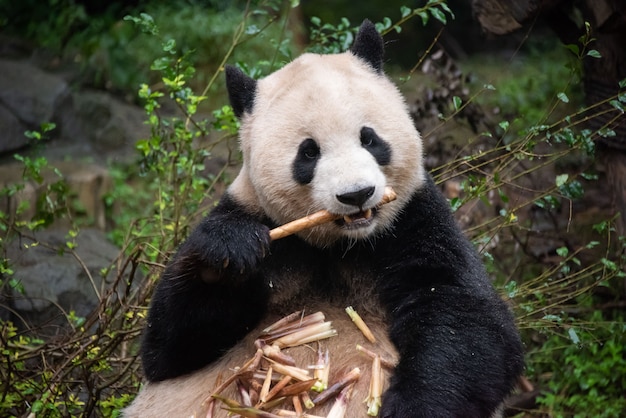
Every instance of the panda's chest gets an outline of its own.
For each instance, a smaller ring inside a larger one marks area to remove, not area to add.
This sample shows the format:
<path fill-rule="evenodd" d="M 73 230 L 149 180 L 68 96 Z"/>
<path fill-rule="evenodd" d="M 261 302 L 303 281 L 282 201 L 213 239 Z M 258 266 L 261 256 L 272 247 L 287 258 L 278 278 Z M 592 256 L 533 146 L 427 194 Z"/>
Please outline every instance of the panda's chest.
<path fill-rule="evenodd" d="M 304 245 L 299 252 L 292 248 L 288 251 L 275 251 L 265 264 L 263 274 L 270 292 L 270 305 L 280 306 L 291 305 L 296 309 L 301 309 L 302 305 L 308 304 L 312 301 L 321 300 L 339 305 L 360 305 L 364 303 L 377 302 L 376 290 L 377 272 L 371 257 L 358 251 L 335 251 L 319 250 Z"/>

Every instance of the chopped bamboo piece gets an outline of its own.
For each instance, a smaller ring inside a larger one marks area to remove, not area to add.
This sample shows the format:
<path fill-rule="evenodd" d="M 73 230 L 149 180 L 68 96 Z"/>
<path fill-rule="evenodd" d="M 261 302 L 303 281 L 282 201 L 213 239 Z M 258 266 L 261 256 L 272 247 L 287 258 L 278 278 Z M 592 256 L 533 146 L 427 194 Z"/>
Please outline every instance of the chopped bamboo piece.
<path fill-rule="evenodd" d="M 281 348 L 296 346 L 331 337 L 337 335 L 337 331 L 332 328 L 332 322 L 322 322 L 324 323 L 313 324 L 300 329 L 290 334 L 284 336 L 274 341 L 273 344 Z"/>
<path fill-rule="evenodd" d="M 235 414 L 241 415 L 242 417 L 249 418 L 282 418 L 275 414 L 255 408 L 249 407 L 241 408 L 243 407 L 229 407 L 224 409 Z"/>
<path fill-rule="evenodd" d="M 394 369 L 396 365 L 394 362 L 384 358 L 378 354 L 364 347 L 357 343 L 356 347 L 357 351 L 358 351 L 366 355 L 372 359 L 373 359 L 377 356 L 379 356 L 380 357 L 381 365 L 386 368 L 390 369 Z"/>
<path fill-rule="evenodd" d="M 258 338 L 269 343 L 276 339 L 281 337 L 292 333 L 298 330 L 310 325 L 317 324 L 325 322 L 325 315 L 321 312 L 317 312 L 312 314 L 305 316 L 298 320 L 287 323 L 278 328 L 276 328 L 267 333 L 264 333 Z"/>
<path fill-rule="evenodd" d="M 320 405 L 336 395 L 348 385 L 355 382 L 359 379 L 360 375 L 360 370 L 358 367 L 353 369 L 342 377 L 340 380 L 335 383 L 329 388 L 321 393 L 312 400 L 315 405 Z"/>
<path fill-rule="evenodd" d="M 273 368 L 270 366 L 267 371 L 262 388 L 259 394 L 259 398 L 265 403 L 264 399 L 266 399 L 268 393 L 271 385 Z"/>
<path fill-rule="evenodd" d="M 311 378 L 309 375 L 307 370 L 302 369 L 292 366 L 283 365 L 272 360 L 268 358 L 266 359 L 271 363 L 274 370 L 279 373 L 290 376 L 297 380 L 301 381 L 310 380 Z"/>
<path fill-rule="evenodd" d="M 375 343 L 376 339 L 369 328 L 358 314 L 352 307 L 353 306 L 348 306 L 345 310 L 357 327 L 370 342 Z"/>
<path fill-rule="evenodd" d="M 302 230 L 314 227 L 343 217 L 343 215 L 332 214 L 326 210 L 322 210 L 293 221 L 273 229 L 270 232 L 270 239 L 273 240 L 279 239 L 296 233 Z M 397 196 L 391 187 L 385 187 L 385 193 L 381 201 L 377 206 L 380 206 L 395 200 Z"/>
<path fill-rule="evenodd" d="M 220 401 L 229 407 L 237 408 L 242 407 L 242 404 L 234 400 L 223 397 L 219 395 L 213 395 L 213 398 L 218 400 Z"/>
<path fill-rule="evenodd" d="M 275 344 L 271 345 L 266 344 L 263 340 L 256 340 L 260 342 L 257 344 L 263 348 L 261 348 L 263 355 L 267 357 L 280 363 L 292 366 L 295 366 L 295 360 L 290 356 L 282 352 L 279 346 Z"/>
<path fill-rule="evenodd" d="M 309 392 L 302 392 L 300 396 L 301 396 L 303 402 L 306 409 L 311 409 L 315 407 L 315 405 L 311 399 L 308 393 Z"/>
<path fill-rule="evenodd" d="M 261 397 L 260 399 L 262 403 L 266 403 L 271 400 L 291 381 L 292 377 L 287 375 L 282 378 L 276 385 L 269 390 L 265 397 Z"/>
<path fill-rule="evenodd" d="M 246 388 L 241 380 L 242 379 L 237 379 L 236 384 L 239 393 L 241 397 L 241 402 L 243 406 L 250 407 L 253 405 L 251 399 L 249 391 Z"/>
<path fill-rule="evenodd" d="M 302 381 L 291 384 L 281 389 L 277 396 L 282 397 L 290 396 L 294 396 L 299 394 L 304 393 L 309 390 L 317 383 L 317 379 L 310 379 L 308 380 Z"/>
<path fill-rule="evenodd" d="M 314 371 L 314 377 L 321 383 L 318 385 L 321 390 L 326 390 L 328 387 L 328 381 L 330 369 L 330 361 L 329 352 L 327 348 L 324 354 L 321 349 L 321 346 L 318 345 L 318 357 L 317 366 Z"/>
<path fill-rule="evenodd" d="M 290 314 L 284 317 L 267 327 L 262 331 L 263 334 L 267 334 L 288 324 L 297 320 L 297 319 L 302 317 L 303 311 L 297 311 Z"/>
<path fill-rule="evenodd" d="M 302 413 L 298 414 L 296 411 L 287 410 L 283 409 L 278 409 L 280 410 L 275 411 L 277 416 L 284 417 L 289 417 L 310 418 L 327 418 L 322 416 L 307 414 L 309 413 Z"/>
<path fill-rule="evenodd" d="M 326 418 L 344 418 L 347 410 L 349 400 L 351 396 L 354 384 L 350 384 L 341 390 Z"/>
<path fill-rule="evenodd" d="M 294 411 L 283 409 L 277 409 L 279 410 L 275 411 L 276 415 L 280 416 L 281 417 L 298 417 L 299 415 Z"/>
<path fill-rule="evenodd" d="M 301 416 L 303 414 L 303 410 L 300 398 L 298 395 L 294 395 L 296 396 L 292 396 L 292 403 L 297 416 Z"/>
<path fill-rule="evenodd" d="M 369 393 L 366 401 L 368 408 L 367 414 L 370 416 L 378 416 L 379 409 L 382 405 L 382 393 L 383 379 L 380 356 L 376 355 L 373 360 L 372 365 Z"/>

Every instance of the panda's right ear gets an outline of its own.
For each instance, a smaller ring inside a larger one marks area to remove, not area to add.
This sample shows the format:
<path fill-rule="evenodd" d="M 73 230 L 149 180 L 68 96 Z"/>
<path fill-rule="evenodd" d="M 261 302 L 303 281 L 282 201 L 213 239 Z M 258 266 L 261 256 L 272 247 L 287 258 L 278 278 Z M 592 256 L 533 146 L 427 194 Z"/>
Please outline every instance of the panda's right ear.
<path fill-rule="evenodd" d="M 378 73 L 383 73 L 383 64 L 384 46 L 383 39 L 372 22 L 366 19 L 365 19 L 360 27 L 350 51 L 359 58 L 366 62 Z"/>
<path fill-rule="evenodd" d="M 257 81 L 246 75 L 238 68 L 230 65 L 226 65 L 225 70 L 226 80 L 226 84 L 230 102 L 236 117 L 241 118 L 245 112 L 251 113 L 253 109 L 257 86 Z"/>

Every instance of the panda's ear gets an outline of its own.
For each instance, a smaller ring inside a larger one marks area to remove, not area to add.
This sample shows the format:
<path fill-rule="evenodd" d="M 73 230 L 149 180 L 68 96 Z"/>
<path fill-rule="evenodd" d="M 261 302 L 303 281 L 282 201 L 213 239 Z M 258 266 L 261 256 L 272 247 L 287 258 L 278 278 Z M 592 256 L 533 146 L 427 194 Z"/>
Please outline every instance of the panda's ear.
<path fill-rule="evenodd" d="M 372 66 L 375 71 L 382 74 L 383 68 L 383 61 L 384 47 L 383 40 L 372 22 L 366 19 L 361 25 L 353 45 L 350 49 L 352 53 Z"/>
<path fill-rule="evenodd" d="M 257 81 L 244 74 L 240 69 L 230 65 L 226 65 L 225 69 L 227 89 L 231 105 L 236 116 L 239 118 L 246 112 L 252 112 L 253 109 L 257 86 Z"/>

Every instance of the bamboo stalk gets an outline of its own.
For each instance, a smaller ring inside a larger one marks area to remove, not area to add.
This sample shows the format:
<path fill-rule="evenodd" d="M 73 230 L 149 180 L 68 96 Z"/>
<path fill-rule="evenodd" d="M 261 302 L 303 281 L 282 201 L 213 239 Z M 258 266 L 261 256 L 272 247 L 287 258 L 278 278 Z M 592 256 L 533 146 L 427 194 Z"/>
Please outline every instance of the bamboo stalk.
<path fill-rule="evenodd" d="M 313 403 L 317 405 L 321 404 L 327 401 L 336 395 L 348 385 L 355 382 L 359 379 L 361 373 L 359 367 L 353 369 L 342 377 L 342 378 L 326 390 L 321 393 L 313 399 Z"/>
<path fill-rule="evenodd" d="M 326 418 L 344 418 L 348 407 L 348 403 L 351 396 L 354 384 L 350 384 L 341 390 Z"/>
<path fill-rule="evenodd" d="M 310 380 L 311 378 L 309 375 L 307 370 L 301 369 L 297 367 L 289 366 L 278 363 L 268 358 L 266 358 L 272 365 L 272 366 L 275 371 L 284 375 L 288 375 L 292 377 L 297 380 L 301 381 Z"/>
<path fill-rule="evenodd" d="M 330 358 L 328 349 L 326 349 L 325 354 L 321 349 L 321 347 L 318 343 L 318 358 L 316 367 L 314 371 L 314 377 L 317 378 L 320 383 L 318 386 L 323 390 L 326 390 L 328 386 L 329 373 L 330 369 Z"/>
<path fill-rule="evenodd" d="M 325 322 L 325 315 L 321 312 L 315 312 L 317 313 L 310 314 L 294 321 L 282 324 L 281 326 L 273 328 L 268 332 L 263 332 L 263 334 L 259 336 L 259 339 L 268 342 L 270 342 L 285 335 L 287 335 L 297 330 L 310 325 L 317 324 Z"/>
<path fill-rule="evenodd" d="M 332 327 L 332 322 L 324 322 L 322 323 L 309 325 L 273 341 L 273 344 L 280 348 L 291 347 L 315 341 L 337 335 L 335 330 Z"/>
<path fill-rule="evenodd" d="M 326 210 L 322 210 L 275 228 L 270 231 L 270 239 L 273 241 L 296 233 L 302 230 L 310 228 L 341 218 L 343 215 L 332 214 Z M 391 187 L 386 187 L 385 192 L 381 201 L 377 206 L 380 206 L 395 200 L 397 196 Z"/>
<path fill-rule="evenodd" d="M 262 388 L 259 394 L 259 397 L 262 402 L 266 402 L 263 400 L 266 399 L 268 393 L 271 385 L 273 369 L 271 365 L 267 371 L 262 387 Z"/>
<path fill-rule="evenodd" d="M 306 409 L 311 409 L 315 407 L 315 405 L 311 399 L 309 394 L 307 393 L 309 392 L 302 392 L 300 396 L 301 396 L 303 402 Z"/>
<path fill-rule="evenodd" d="M 356 347 L 357 351 L 361 352 L 369 357 L 373 360 L 376 356 L 380 356 L 381 365 L 386 368 L 390 369 L 394 369 L 396 365 L 393 361 L 384 358 L 378 354 L 364 347 L 357 343 Z"/>
<path fill-rule="evenodd" d="M 378 416 L 379 409 L 382 405 L 382 380 L 383 380 L 380 356 L 376 355 L 373 360 L 372 365 L 370 384 L 369 393 L 366 402 L 368 407 L 367 414 L 370 416 Z"/>
<path fill-rule="evenodd" d="M 275 414 L 269 412 L 254 408 L 250 407 L 229 407 L 224 409 L 228 411 L 242 416 L 246 418 L 282 418 Z"/>
<path fill-rule="evenodd" d="M 302 415 L 304 410 L 303 409 L 300 398 L 298 395 L 294 395 L 293 397 L 292 395 L 292 402 L 294 409 L 295 413 L 296 411 L 296 416 L 300 416 Z"/>
<path fill-rule="evenodd" d="M 287 384 L 291 381 L 292 377 L 287 375 L 282 378 L 277 384 L 272 387 L 266 395 L 266 396 L 260 398 L 261 402 L 262 403 L 266 403 L 274 398 Z"/>
<path fill-rule="evenodd" d="M 345 310 L 346 312 L 357 327 L 370 342 L 375 343 L 376 340 L 373 334 L 369 328 L 365 323 L 358 313 L 351 307 L 353 306 L 348 306 Z"/>
<path fill-rule="evenodd" d="M 312 388 L 316 383 L 318 379 L 310 379 L 303 381 L 297 382 L 289 385 L 280 390 L 277 396 L 282 397 L 290 396 L 294 396 L 299 394 L 304 393 Z"/>
<path fill-rule="evenodd" d="M 264 329 L 262 332 L 264 334 L 270 333 L 270 332 L 280 328 L 302 317 L 303 310 L 300 310 L 292 313 L 282 318 Z"/>

